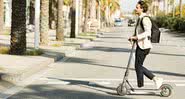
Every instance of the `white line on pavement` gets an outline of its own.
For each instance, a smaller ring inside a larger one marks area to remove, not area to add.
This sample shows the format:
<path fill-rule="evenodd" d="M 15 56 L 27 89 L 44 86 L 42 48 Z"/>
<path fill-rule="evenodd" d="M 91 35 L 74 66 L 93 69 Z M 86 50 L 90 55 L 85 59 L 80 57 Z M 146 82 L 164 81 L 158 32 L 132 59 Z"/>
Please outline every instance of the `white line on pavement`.
<path fill-rule="evenodd" d="M 60 80 L 45 78 L 40 78 L 40 80 L 43 80 L 48 81 L 47 84 L 59 84 L 66 85 L 71 83 L 65 80 L 70 80 L 85 81 L 89 81 L 89 84 L 92 85 L 96 84 L 105 85 L 109 85 L 113 84 L 113 81 L 120 81 L 121 83 L 122 79 L 94 79 L 80 78 L 72 78 L 74 79 L 70 78 L 62 78 L 66 81 L 62 81 L 62 79 Z M 184 87 L 185 85 L 185 80 L 164 80 L 164 82 L 168 82 L 176 84 L 175 85 L 175 86 L 180 87 Z M 154 83 L 148 80 L 149 81 L 145 81 L 145 85 L 154 85 Z M 136 82 L 136 79 L 129 79 L 129 81 L 134 82 Z M 133 85 L 136 85 L 136 83 L 133 83 Z"/>
<path fill-rule="evenodd" d="M 185 86 L 185 84 L 175 84 L 176 86 L 181 87 Z"/>
<path fill-rule="evenodd" d="M 94 78 L 60 78 L 58 79 L 65 80 L 73 80 L 86 81 L 122 81 L 122 79 L 108 79 Z M 176 82 L 181 83 L 185 83 L 185 80 L 164 80 L 164 82 L 165 82 L 178 83 Z M 40 78 L 40 80 L 52 80 L 54 79 L 44 78 Z M 128 79 L 128 81 L 138 81 L 135 79 Z M 150 82 L 152 80 L 145 80 L 146 82 Z"/>

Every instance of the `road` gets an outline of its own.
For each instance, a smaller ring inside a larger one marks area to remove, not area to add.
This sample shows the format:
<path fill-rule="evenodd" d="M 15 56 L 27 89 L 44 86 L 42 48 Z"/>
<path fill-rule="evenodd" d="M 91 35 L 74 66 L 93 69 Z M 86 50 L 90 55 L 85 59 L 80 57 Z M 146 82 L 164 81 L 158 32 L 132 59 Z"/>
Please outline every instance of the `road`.
<path fill-rule="evenodd" d="M 90 43 L 91 47 L 77 50 L 75 53 L 67 57 L 63 60 L 61 60 L 55 63 L 51 64 L 49 68 L 41 73 L 34 75 L 34 80 L 29 79 L 27 82 L 30 82 L 30 84 L 20 89 L 21 88 L 13 89 L 19 92 L 12 95 L 7 99 L 150 99 L 167 99 L 181 99 L 185 96 L 184 91 L 185 93 L 185 64 L 185 51 L 183 46 L 175 46 L 182 43 L 181 39 L 165 32 L 162 36 L 162 40 L 163 40 L 161 44 L 154 44 L 154 48 L 151 50 L 151 54 L 147 56 L 144 65 L 149 69 L 156 75 L 164 78 L 165 83 L 170 84 L 173 88 L 173 94 L 169 97 L 160 97 L 158 93 L 154 94 L 137 94 L 122 96 L 117 95 L 115 88 L 121 83 L 127 64 L 131 47 L 131 44 L 126 39 L 133 33 L 134 27 L 129 27 L 128 28 L 126 24 L 122 27 L 118 27 L 110 28 L 110 32 L 105 32 L 96 40 Z M 130 70 L 129 80 L 134 87 L 136 87 L 136 76 L 133 64 L 133 61 Z M 154 83 L 145 77 L 145 88 L 154 88 Z M 177 40 L 175 44 L 165 42 L 173 39 Z"/>

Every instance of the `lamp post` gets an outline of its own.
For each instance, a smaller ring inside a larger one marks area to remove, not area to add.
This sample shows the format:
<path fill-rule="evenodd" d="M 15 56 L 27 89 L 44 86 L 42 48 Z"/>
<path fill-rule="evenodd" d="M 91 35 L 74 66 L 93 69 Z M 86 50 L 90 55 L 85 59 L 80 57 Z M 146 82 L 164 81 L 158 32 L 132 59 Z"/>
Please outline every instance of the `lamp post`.
<path fill-rule="evenodd" d="M 35 0 L 35 28 L 34 41 L 34 48 L 37 49 L 39 48 L 39 42 L 40 38 L 39 40 L 40 36 L 39 33 L 40 35 L 40 0 Z"/>

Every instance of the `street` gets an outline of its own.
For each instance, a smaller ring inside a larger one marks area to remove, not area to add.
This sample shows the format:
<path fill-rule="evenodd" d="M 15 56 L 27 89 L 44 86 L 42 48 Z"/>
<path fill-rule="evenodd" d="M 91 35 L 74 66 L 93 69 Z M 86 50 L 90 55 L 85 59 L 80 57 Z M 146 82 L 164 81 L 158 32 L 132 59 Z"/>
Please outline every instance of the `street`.
<path fill-rule="evenodd" d="M 122 96 L 117 95 L 116 88 L 122 81 L 126 67 L 128 62 L 129 54 L 131 48 L 131 44 L 127 40 L 129 36 L 131 36 L 134 30 L 134 27 L 128 27 L 125 23 L 123 27 L 115 27 L 111 28 L 109 32 L 105 32 L 98 38 L 94 41 L 90 43 L 91 47 L 87 48 L 83 48 L 78 50 L 73 54 L 68 56 L 64 59 L 50 65 L 48 69 L 43 73 L 37 74 L 34 76 L 38 77 L 30 84 L 16 93 L 10 96 L 8 99 L 150 99 L 168 99 L 181 99 L 185 96 L 184 91 L 185 93 L 185 70 L 184 66 L 185 62 L 185 47 L 180 45 L 185 43 L 183 42 L 179 38 L 167 33 L 162 34 L 162 40 L 165 40 L 158 44 L 154 44 L 152 49 L 150 53 L 147 57 L 145 61 L 144 66 L 150 70 L 156 75 L 160 77 L 164 78 L 164 83 L 170 84 L 173 88 L 173 92 L 171 96 L 163 98 L 159 96 L 159 93 L 155 94 L 138 94 Z M 132 61 L 132 65 L 130 69 L 129 80 L 134 87 L 137 87 L 136 82 L 136 75 L 135 73 L 133 59 Z M 146 78 L 145 79 L 145 88 L 153 88 L 155 87 L 153 82 Z M 175 40 L 176 40 L 175 44 L 170 42 L 170 40 Z"/>

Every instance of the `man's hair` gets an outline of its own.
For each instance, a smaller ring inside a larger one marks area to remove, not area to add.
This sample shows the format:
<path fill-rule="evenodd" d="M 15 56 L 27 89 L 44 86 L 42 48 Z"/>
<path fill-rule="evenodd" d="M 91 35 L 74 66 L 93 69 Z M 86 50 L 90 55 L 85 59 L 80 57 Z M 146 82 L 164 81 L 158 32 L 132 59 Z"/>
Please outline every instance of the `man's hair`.
<path fill-rule="evenodd" d="M 139 6 L 140 4 L 140 8 L 142 8 L 144 13 L 146 13 L 148 10 L 148 6 L 146 2 L 142 0 L 141 0 L 139 1 L 138 2 Z"/>

